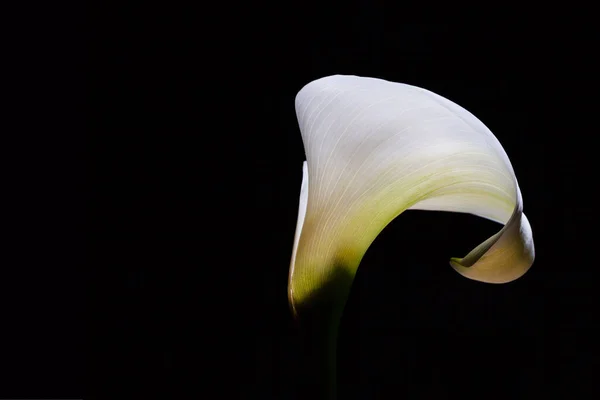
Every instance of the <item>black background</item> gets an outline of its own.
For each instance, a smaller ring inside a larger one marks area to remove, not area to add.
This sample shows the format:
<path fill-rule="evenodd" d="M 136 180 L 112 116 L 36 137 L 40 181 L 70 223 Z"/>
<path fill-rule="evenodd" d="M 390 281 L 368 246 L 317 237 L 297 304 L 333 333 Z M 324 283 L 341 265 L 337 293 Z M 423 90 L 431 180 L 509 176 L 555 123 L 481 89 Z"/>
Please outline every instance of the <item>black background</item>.
<path fill-rule="evenodd" d="M 521 23 L 415 23 L 409 14 L 364 3 L 339 7 L 240 8 L 225 4 L 222 11 L 153 6 L 93 10 L 94 21 L 101 22 L 91 37 L 87 83 L 88 176 L 86 262 L 79 266 L 89 287 L 85 312 L 77 315 L 86 328 L 84 344 L 58 333 L 33 349 L 23 346 L 28 357 L 43 360 L 34 371 L 39 385 L 21 377 L 29 367 L 12 368 L 3 390 L 13 395 L 25 386 L 31 396 L 74 396 L 82 390 L 88 398 L 227 398 L 294 399 L 298 352 L 286 292 L 304 154 L 294 110 L 294 95 L 309 81 L 331 74 L 350 74 L 377 77 L 427 88 L 463 106 L 482 120 L 502 142 L 519 179 L 525 210 L 533 228 L 537 256 L 533 267 L 522 279 L 506 285 L 488 285 L 464 279 L 449 268 L 448 257 L 464 255 L 500 227 L 470 215 L 415 211 L 402 214 L 376 239 L 361 263 L 342 321 L 338 347 L 339 399 L 436 398 L 535 398 L 551 394 L 564 398 L 591 398 L 598 355 L 590 346 L 597 333 L 592 237 L 583 226 L 597 215 L 591 191 L 596 182 L 589 173 L 593 166 L 594 107 L 590 100 L 594 29 L 582 21 L 549 22 L 541 16 Z M 73 325 L 71 310 L 82 305 L 72 299 L 63 303 L 61 317 Z M 80 275 L 52 279 L 60 288 L 78 284 Z M 18 344 L 10 358 L 22 361 Z"/>
<path fill-rule="evenodd" d="M 379 77 L 425 87 L 468 108 L 495 132 L 511 159 L 523 192 L 525 210 L 533 227 L 538 254 L 532 270 L 517 282 L 497 287 L 468 281 L 450 270 L 448 257 L 463 255 L 498 229 L 497 225 L 466 215 L 409 211 L 393 222 L 374 243 L 362 262 L 341 326 L 338 353 L 340 399 L 390 398 L 535 397 L 548 393 L 577 399 L 592 388 L 593 361 L 597 358 L 589 347 L 594 330 L 592 263 L 581 263 L 584 233 L 577 228 L 593 205 L 570 201 L 583 163 L 576 152 L 585 136 L 574 115 L 583 111 L 576 96 L 588 55 L 575 50 L 574 39 L 587 33 L 587 27 L 568 28 L 536 21 L 521 25 L 417 24 L 391 10 L 376 9 L 366 3 L 341 9 L 231 10 L 219 16 L 200 10 L 144 7 L 120 11 L 94 43 L 91 97 L 94 101 L 92 155 L 92 259 L 99 264 L 92 277 L 89 393 L 106 398 L 115 393 L 132 398 L 194 396 L 215 389 L 214 398 L 294 398 L 296 356 L 294 329 L 287 303 L 286 288 L 304 154 L 293 105 L 295 93 L 310 80 L 336 73 Z"/>

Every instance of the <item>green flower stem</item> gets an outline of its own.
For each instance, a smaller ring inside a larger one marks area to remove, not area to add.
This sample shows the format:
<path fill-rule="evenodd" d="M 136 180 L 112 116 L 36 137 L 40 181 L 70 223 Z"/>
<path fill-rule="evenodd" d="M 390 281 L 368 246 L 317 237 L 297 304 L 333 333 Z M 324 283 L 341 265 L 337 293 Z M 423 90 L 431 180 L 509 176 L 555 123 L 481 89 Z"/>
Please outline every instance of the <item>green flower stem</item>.
<path fill-rule="evenodd" d="M 295 311 L 298 323 L 299 355 L 301 360 L 298 381 L 298 399 L 325 400 L 336 400 L 336 350 L 338 329 L 343 311 L 352 283 L 354 276 L 347 273 L 345 268 L 335 268 L 336 273 L 332 274 L 327 284 L 316 290 L 310 299 L 300 304 L 295 304 Z"/>

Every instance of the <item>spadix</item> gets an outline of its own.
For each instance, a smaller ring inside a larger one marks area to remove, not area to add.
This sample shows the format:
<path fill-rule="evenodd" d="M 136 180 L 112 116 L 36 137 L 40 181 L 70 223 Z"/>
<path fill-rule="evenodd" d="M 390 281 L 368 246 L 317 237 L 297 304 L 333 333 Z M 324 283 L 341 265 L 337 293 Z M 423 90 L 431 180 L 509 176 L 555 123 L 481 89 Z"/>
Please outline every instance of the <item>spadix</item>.
<path fill-rule="evenodd" d="M 306 154 L 298 220 L 289 275 L 289 300 L 295 313 L 327 286 L 341 290 L 339 302 L 344 303 L 347 289 L 330 283 L 342 276 L 349 277 L 342 285 L 349 286 L 363 256 L 372 242 L 388 223 L 405 210 L 414 209 L 470 213 L 504 224 L 503 229 L 462 258 L 451 258 L 450 265 L 467 278 L 490 283 L 504 283 L 520 278 L 530 267 L 535 259 L 531 228 L 524 214 L 520 190 L 510 161 L 499 142 L 485 125 L 462 107 L 430 91 L 409 85 L 371 78 L 338 75 L 315 80 L 301 89 L 296 98 L 296 111 Z"/>

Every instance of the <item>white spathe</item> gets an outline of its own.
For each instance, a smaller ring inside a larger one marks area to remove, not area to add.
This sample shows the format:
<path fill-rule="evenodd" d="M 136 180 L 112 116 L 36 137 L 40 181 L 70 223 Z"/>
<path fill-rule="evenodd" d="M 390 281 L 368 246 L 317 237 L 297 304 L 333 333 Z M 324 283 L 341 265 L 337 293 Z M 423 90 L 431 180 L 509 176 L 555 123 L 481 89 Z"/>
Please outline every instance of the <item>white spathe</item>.
<path fill-rule="evenodd" d="M 302 300 L 331 276 L 333 268 L 345 268 L 354 275 L 365 252 L 376 237 L 390 221 L 407 209 L 433 210 L 470 213 L 504 224 L 501 230 L 462 259 L 454 258 L 449 263 L 462 275 L 481 282 L 504 283 L 519 278 L 530 268 L 535 257 L 531 228 L 522 210 L 522 198 L 512 166 L 502 146 L 487 127 L 469 112 L 451 101 L 422 88 L 373 78 L 335 75 L 315 80 L 302 88 L 296 97 L 296 111 L 306 154 L 297 227 L 290 269 L 289 292 L 291 303 Z"/>

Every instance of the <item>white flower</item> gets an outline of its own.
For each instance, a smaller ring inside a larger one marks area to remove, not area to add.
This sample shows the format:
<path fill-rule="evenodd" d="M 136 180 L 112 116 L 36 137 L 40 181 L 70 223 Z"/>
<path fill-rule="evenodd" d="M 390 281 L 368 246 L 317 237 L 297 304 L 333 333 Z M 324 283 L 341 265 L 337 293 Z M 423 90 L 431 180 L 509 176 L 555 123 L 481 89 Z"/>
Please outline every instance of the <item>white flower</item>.
<path fill-rule="evenodd" d="M 454 269 L 467 278 L 490 283 L 504 283 L 519 278 L 530 268 L 534 259 L 534 248 L 530 224 L 522 211 L 523 205 L 518 183 L 508 157 L 499 142 L 485 125 L 462 107 L 434 93 L 418 87 L 371 78 L 335 75 L 313 81 L 300 90 L 296 98 L 296 110 L 306 155 L 298 219 L 289 276 L 289 296 L 292 309 L 310 299 L 313 294 L 341 273 L 353 277 L 363 256 L 372 242 L 388 223 L 405 210 L 414 209 L 471 213 L 504 224 L 503 228 L 463 258 L 451 258 L 450 263 Z"/>

